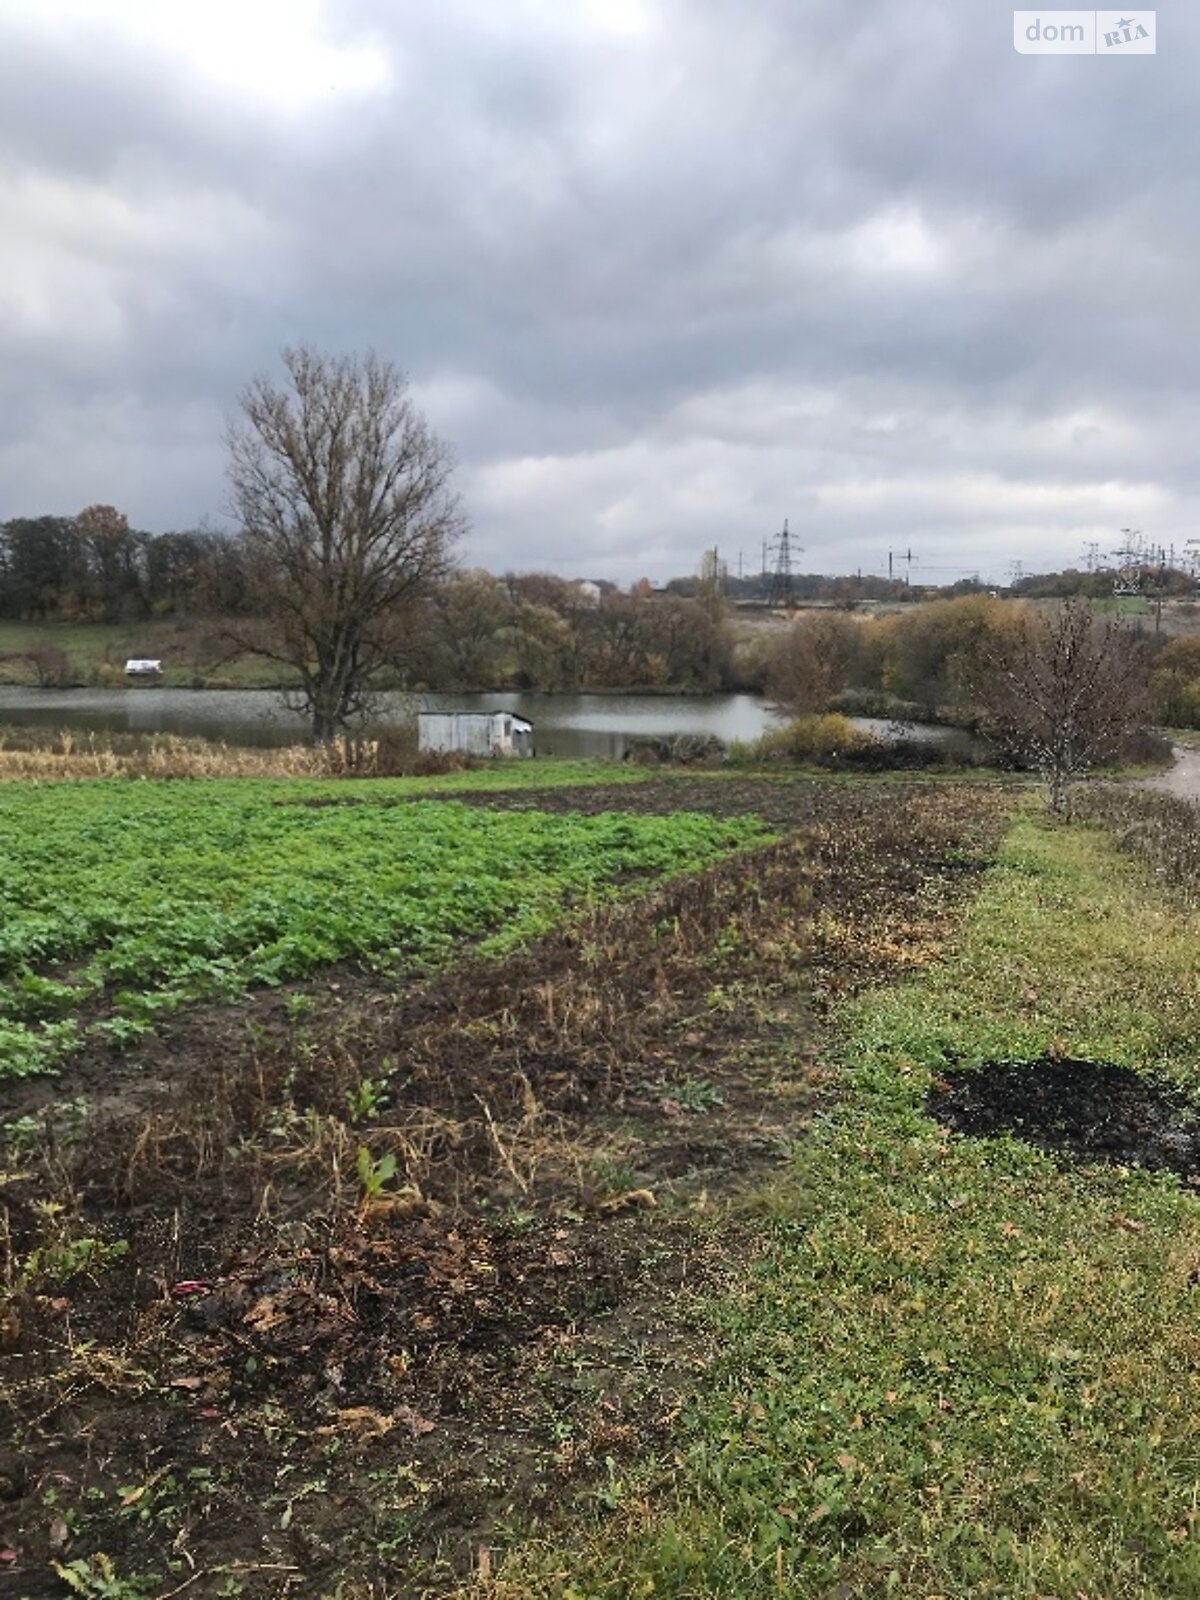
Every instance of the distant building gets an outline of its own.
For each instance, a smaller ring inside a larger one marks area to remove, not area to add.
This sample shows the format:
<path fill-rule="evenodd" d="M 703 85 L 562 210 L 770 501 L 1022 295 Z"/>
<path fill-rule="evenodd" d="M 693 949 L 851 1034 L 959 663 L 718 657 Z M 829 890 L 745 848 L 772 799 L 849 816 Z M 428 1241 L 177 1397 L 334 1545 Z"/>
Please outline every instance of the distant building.
<path fill-rule="evenodd" d="M 420 751 L 460 752 L 482 757 L 529 757 L 533 755 L 533 724 L 510 712 L 421 712 L 418 716 L 418 746 Z"/>
<path fill-rule="evenodd" d="M 590 580 L 583 580 L 576 583 L 575 587 L 580 597 L 587 605 L 599 605 L 602 595 L 602 590 L 600 585 Z"/>
<path fill-rule="evenodd" d="M 138 658 L 131 658 L 126 661 L 125 668 L 125 676 L 140 678 L 157 678 L 162 676 L 162 665 L 160 659 Z"/>

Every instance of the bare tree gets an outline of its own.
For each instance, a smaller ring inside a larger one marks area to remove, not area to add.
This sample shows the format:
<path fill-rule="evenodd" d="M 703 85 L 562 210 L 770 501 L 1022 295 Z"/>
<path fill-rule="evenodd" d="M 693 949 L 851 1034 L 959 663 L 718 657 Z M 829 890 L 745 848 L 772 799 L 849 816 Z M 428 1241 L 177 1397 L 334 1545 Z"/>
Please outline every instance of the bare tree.
<path fill-rule="evenodd" d="M 1068 815 L 1071 782 L 1094 767 L 1119 756 L 1131 733 L 1144 722 L 1147 708 L 1148 653 L 1146 636 L 1114 617 L 1098 618 L 1087 600 L 1074 599 L 1051 611 L 1028 612 L 981 652 L 981 668 L 972 688 L 1004 750 L 1040 771 L 1047 785 L 1051 809 Z"/>
<path fill-rule="evenodd" d="M 290 384 L 280 388 L 261 375 L 241 395 L 242 418 L 228 432 L 233 503 L 244 528 L 249 580 L 265 619 L 255 628 L 237 628 L 238 646 L 285 664 L 299 675 L 301 707 L 311 720 L 315 740 L 326 742 L 367 708 L 380 677 L 397 657 L 406 610 L 449 570 L 451 547 L 466 523 L 451 482 L 453 459 L 411 398 L 406 379 L 393 365 L 374 356 L 326 356 L 303 346 L 282 353 Z"/>

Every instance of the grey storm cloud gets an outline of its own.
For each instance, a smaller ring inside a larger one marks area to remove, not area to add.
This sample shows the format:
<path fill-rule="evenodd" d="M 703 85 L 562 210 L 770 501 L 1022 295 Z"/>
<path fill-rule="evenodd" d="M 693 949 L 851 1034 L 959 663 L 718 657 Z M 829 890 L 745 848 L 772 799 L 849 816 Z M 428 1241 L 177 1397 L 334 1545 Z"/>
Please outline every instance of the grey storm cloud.
<path fill-rule="evenodd" d="M 494 568 L 543 566 L 628 580 L 692 570 L 707 545 L 750 561 L 787 514 L 812 568 L 880 570 L 889 547 L 911 547 L 932 573 L 1060 565 L 1131 524 L 1179 546 L 1196 532 L 1200 114 L 1193 105 L 1200 23 L 1178 0 L 1158 12 L 1159 54 L 1125 60 L 1017 55 L 1010 11 L 988 0 L 862 0 L 844 9 L 798 0 L 444 0 L 436 9 L 407 0 L 214 0 L 194 13 L 137 0 L 0 0 L 0 517 L 116 502 L 140 526 L 165 530 L 224 515 L 222 427 L 243 383 L 291 342 L 383 352 L 404 367 L 435 426 L 456 446 L 472 528 L 464 559 Z"/>

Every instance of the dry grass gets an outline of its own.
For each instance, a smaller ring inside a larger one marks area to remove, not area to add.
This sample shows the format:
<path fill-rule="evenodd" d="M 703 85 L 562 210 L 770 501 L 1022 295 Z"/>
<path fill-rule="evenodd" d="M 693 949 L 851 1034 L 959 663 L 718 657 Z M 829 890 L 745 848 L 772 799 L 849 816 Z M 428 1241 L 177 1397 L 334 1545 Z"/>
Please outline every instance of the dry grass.
<path fill-rule="evenodd" d="M 417 752 L 414 734 L 408 729 L 373 737 L 345 735 L 326 745 L 299 744 L 275 748 L 250 748 L 168 734 L 121 736 L 63 731 L 34 741 L 20 731 L 0 731 L 0 781 L 71 781 L 114 778 L 178 779 L 215 778 L 310 778 L 427 775 L 466 769 L 474 764 L 469 758 Z"/>

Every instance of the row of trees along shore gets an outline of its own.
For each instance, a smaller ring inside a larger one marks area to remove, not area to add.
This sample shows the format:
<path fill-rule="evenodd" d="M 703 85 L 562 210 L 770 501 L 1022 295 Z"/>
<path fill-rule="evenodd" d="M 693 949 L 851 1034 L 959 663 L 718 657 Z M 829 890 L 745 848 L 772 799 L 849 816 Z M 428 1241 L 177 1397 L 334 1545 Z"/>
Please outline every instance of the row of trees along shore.
<path fill-rule="evenodd" d="M 1002 665 L 1029 636 L 1021 606 L 977 593 L 870 618 L 835 609 L 803 613 L 791 627 L 735 636 L 726 597 L 713 581 L 683 580 L 656 594 L 644 582 L 628 594 L 606 585 L 599 595 L 553 575 L 457 571 L 452 559 L 466 519 L 453 483 L 453 456 L 420 412 L 401 372 L 374 356 L 327 356 L 303 347 L 284 351 L 285 382 L 258 377 L 244 390 L 228 439 L 230 497 L 241 529 L 232 537 L 208 530 L 153 535 L 137 532 L 113 506 L 94 505 L 74 517 L 17 518 L 0 525 L 0 619 L 123 624 L 170 616 L 193 623 L 192 661 L 198 666 L 247 653 L 271 659 L 299 690 L 317 739 L 327 739 L 364 709 L 378 685 L 437 689 L 513 687 L 555 691 L 579 688 L 762 689 L 793 710 L 906 704 L 917 713 L 968 720 L 997 697 Z M 1120 627 L 1104 633 L 1105 658 L 1120 659 L 1126 679 L 1147 685 L 1160 721 L 1200 723 L 1200 639 L 1163 640 Z M 61 671 L 65 655 L 39 665 L 45 682 Z"/>

